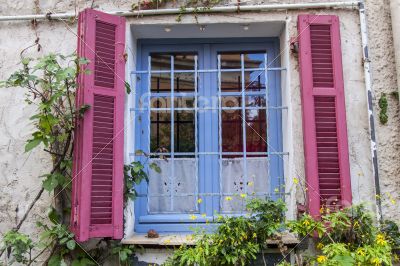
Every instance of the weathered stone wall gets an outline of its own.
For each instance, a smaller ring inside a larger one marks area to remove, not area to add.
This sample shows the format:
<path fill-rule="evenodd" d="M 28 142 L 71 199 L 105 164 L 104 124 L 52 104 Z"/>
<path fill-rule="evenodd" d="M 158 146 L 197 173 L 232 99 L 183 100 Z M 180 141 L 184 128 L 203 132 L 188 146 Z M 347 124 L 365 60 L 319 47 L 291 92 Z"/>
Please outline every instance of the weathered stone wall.
<path fill-rule="evenodd" d="M 219 14 L 198 16 L 201 23 L 234 22 L 238 23 L 261 22 L 275 20 L 288 21 L 289 36 L 297 36 L 296 22 L 298 13 L 336 14 L 340 16 L 341 28 L 349 144 L 353 195 L 355 202 L 370 202 L 374 206 L 375 192 L 372 169 L 367 114 L 367 106 L 364 79 L 358 10 L 313 10 L 308 11 L 279 11 L 268 13 Z M 51 166 L 46 153 L 39 150 L 24 154 L 25 141 L 29 138 L 32 128 L 29 118 L 34 111 L 34 107 L 25 105 L 23 89 L 17 88 L 0 89 L 0 234 L 15 226 L 40 188 L 41 182 L 40 175 L 44 174 Z M 373 78 L 373 89 L 375 93 L 375 112 L 379 112 L 378 99 L 383 92 L 388 94 L 389 106 L 389 120 L 387 125 L 381 125 L 376 118 L 376 123 L 379 167 L 382 193 L 384 218 L 389 218 L 400 221 L 400 150 L 400 120 L 398 106 L 398 100 L 390 96 L 391 92 L 397 90 L 389 4 L 387 0 L 367 0 L 366 4 L 370 37 L 370 50 Z M 0 81 L 17 69 L 21 50 L 33 44 L 38 36 L 42 48 L 39 52 L 35 47 L 28 49 L 25 54 L 33 57 L 37 57 L 51 52 L 72 53 L 76 46 L 76 36 L 69 30 L 76 31 L 76 22 L 46 21 L 40 22 L 35 32 L 29 20 L 20 22 L 0 22 Z M 290 72 L 290 108 L 292 116 L 292 150 L 293 174 L 297 174 L 304 178 L 304 163 L 302 133 L 300 95 L 297 56 L 287 53 Z M 0 0 L 0 15 L 15 15 L 54 12 L 74 12 L 90 6 L 92 2 L 76 1 L 56 1 Z M 35 221 L 44 215 L 51 201 L 51 196 L 45 194 L 34 209 L 21 230 L 32 235 L 36 234 Z M 124 0 L 111 2 L 96 0 L 92 6 L 101 10 L 128 10 L 133 2 Z M 153 18 L 129 18 L 129 23 L 153 24 L 176 23 L 175 16 L 160 16 Z M 194 23 L 193 16 L 184 16 L 182 23 Z M 282 1 L 245 1 L 249 3 L 279 3 Z M 307 2 L 296 0 L 287 0 L 286 3 Z M 296 195 L 300 199 L 303 193 L 299 190 Z M 282 43 L 282 50 L 286 49 L 286 44 Z M 285 176 L 289 180 L 295 176 Z"/>

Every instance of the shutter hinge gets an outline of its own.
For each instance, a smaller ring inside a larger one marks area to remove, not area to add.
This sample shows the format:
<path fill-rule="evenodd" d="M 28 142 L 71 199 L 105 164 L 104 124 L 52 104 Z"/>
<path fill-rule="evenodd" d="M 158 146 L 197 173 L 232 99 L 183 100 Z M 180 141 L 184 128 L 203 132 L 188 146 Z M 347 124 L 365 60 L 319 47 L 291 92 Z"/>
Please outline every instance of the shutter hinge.
<path fill-rule="evenodd" d="M 75 225 L 78 221 L 78 204 L 75 204 L 74 209 L 74 213 L 73 222 Z"/>

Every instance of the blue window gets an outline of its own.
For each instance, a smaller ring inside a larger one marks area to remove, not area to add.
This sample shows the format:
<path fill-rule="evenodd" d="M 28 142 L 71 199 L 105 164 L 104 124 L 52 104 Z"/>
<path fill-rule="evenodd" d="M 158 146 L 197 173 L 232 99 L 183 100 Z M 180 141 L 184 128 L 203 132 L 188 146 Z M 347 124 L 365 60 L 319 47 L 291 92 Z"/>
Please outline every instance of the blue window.
<path fill-rule="evenodd" d="M 180 232 L 191 231 L 195 226 L 212 227 L 217 214 L 228 215 L 240 215 L 245 213 L 246 200 L 256 197 L 264 197 L 279 198 L 283 192 L 282 114 L 280 82 L 279 40 L 272 38 L 250 38 L 245 41 L 236 39 L 194 40 L 139 40 L 138 45 L 137 70 L 132 72 L 132 77 L 136 79 L 135 107 L 131 109 L 135 118 L 135 134 L 131 160 L 140 160 L 146 165 L 150 162 L 155 163 L 161 168 L 161 174 L 149 169 L 149 183 L 143 182 L 136 188 L 139 194 L 135 203 L 135 232 L 147 232 L 150 228 L 162 232 Z M 134 150 L 143 150 L 147 156 L 135 155 Z"/>

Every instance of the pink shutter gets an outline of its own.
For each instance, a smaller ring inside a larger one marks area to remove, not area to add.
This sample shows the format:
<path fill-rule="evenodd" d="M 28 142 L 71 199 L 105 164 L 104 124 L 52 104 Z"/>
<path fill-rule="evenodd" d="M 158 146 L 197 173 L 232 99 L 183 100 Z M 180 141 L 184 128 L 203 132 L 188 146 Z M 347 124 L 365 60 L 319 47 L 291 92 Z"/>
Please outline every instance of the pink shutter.
<path fill-rule="evenodd" d="M 79 14 L 78 35 L 78 56 L 86 58 L 91 62 L 82 69 L 89 69 L 89 74 L 80 74 L 78 78 L 78 88 L 76 96 L 77 105 L 88 104 L 90 108 L 76 126 L 73 169 L 71 229 L 75 233 L 77 241 L 84 241 L 94 237 L 111 237 L 115 239 L 122 239 L 123 229 L 123 160 L 124 100 L 125 90 L 124 86 L 125 68 L 124 52 L 125 38 L 125 19 L 90 9 L 86 9 Z"/>
<path fill-rule="evenodd" d="M 339 26 L 339 20 L 337 16 L 325 15 L 299 15 L 298 20 L 301 86 L 302 96 L 303 122 L 306 176 L 308 188 L 308 204 L 311 215 L 319 216 L 321 207 L 327 207 L 334 208 L 351 205 L 352 199 L 349 164 L 344 87 Z"/>

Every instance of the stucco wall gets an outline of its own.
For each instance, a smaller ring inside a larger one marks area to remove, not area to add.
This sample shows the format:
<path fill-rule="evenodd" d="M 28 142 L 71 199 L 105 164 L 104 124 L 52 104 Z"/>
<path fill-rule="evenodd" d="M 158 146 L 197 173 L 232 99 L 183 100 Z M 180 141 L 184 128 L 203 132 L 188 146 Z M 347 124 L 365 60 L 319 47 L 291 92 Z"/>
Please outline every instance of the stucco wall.
<path fill-rule="evenodd" d="M 14 226 L 40 188 L 40 175 L 45 173 L 50 167 L 50 161 L 45 153 L 37 150 L 27 154 L 23 152 L 25 141 L 30 135 L 32 128 L 29 119 L 34 110 L 24 102 L 24 90 L 17 88 L 0 89 L 0 234 Z M 340 16 L 342 43 L 347 117 L 353 196 L 355 202 L 371 202 L 372 207 L 375 199 L 375 189 L 373 180 L 367 114 L 367 106 L 364 82 L 359 18 L 357 10 L 310 10 L 306 13 L 335 14 Z M 378 152 L 381 187 L 383 195 L 383 209 L 384 217 L 400 221 L 400 150 L 400 120 L 397 99 L 389 95 L 389 121 L 387 125 L 382 125 L 376 119 Z M 390 12 L 388 0 L 370 0 L 366 3 L 370 37 L 370 51 L 373 75 L 373 88 L 377 97 L 383 92 L 389 94 L 397 89 L 391 28 Z M 290 53 L 286 45 L 284 32 L 281 36 L 282 60 L 289 68 L 289 91 L 288 95 L 290 117 L 291 139 L 288 149 L 291 153 L 290 170 L 286 174 L 288 185 L 296 175 L 304 179 L 304 165 L 300 94 L 297 56 Z M 18 67 L 19 52 L 35 42 L 36 35 L 29 21 L 22 22 L 0 22 L 0 80 L 4 79 Z M 35 57 L 52 52 L 71 53 L 75 50 L 76 38 L 68 29 L 76 30 L 76 23 L 70 22 L 65 24 L 58 21 L 39 22 L 37 33 L 42 48 L 39 53 L 35 48 L 27 50 L 26 55 Z M 297 14 L 307 11 L 282 11 L 269 13 L 216 14 L 199 16 L 200 23 L 239 23 L 264 22 L 279 20 L 287 23 L 288 36 L 292 37 L 297 35 Z M 77 11 L 89 6 L 90 2 L 77 1 L 78 5 L 73 1 L 36 1 L 39 5 L 35 7 L 34 1 L 22 0 L 1 0 L 0 5 L 0 15 L 12 15 L 54 12 Z M 33 210 L 29 218 L 22 228 L 23 233 L 35 234 L 35 220 L 43 216 L 51 200 L 50 195 L 44 195 Z M 130 24 L 153 24 L 176 23 L 175 16 L 157 16 L 159 17 L 128 18 Z M 94 7 L 104 10 L 130 9 L 131 1 L 114 1 L 113 4 L 103 1 L 94 1 Z M 182 23 L 195 23 L 194 18 L 189 15 L 183 17 Z M 299 190 L 294 192 L 300 202 L 303 193 Z M 263 3 L 276 3 L 282 1 L 263 1 Z M 376 98 L 374 110 L 379 111 Z M 288 3 L 306 1 L 288 0 Z M 246 1 L 254 3 L 262 3 L 259 1 Z"/>

